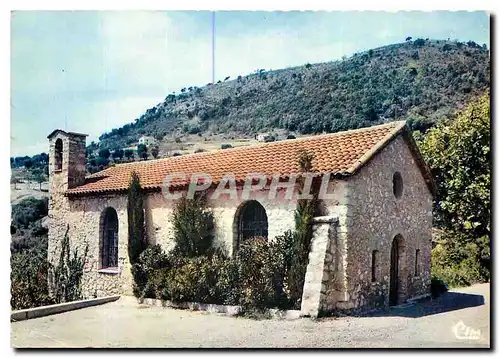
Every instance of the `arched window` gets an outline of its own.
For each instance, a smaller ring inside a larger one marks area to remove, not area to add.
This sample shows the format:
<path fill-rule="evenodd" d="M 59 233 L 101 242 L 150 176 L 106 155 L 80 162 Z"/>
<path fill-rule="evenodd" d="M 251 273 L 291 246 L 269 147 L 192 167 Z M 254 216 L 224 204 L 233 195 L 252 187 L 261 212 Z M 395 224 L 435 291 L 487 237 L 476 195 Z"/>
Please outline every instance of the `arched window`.
<path fill-rule="evenodd" d="M 113 268 L 118 267 L 118 218 L 116 210 L 110 207 L 103 212 L 102 224 L 101 255 L 101 268 Z"/>
<path fill-rule="evenodd" d="M 260 203 L 254 200 L 252 200 L 244 203 L 240 208 L 237 215 L 237 230 L 238 244 L 251 237 L 260 236 L 267 238 L 268 234 L 268 224 L 266 211 Z"/>
<path fill-rule="evenodd" d="M 395 172 L 393 176 L 393 193 L 396 198 L 400 198 L 402 194 L 403 190 L 403 180 L 401 175 L 399 172 Z"/>
<path fill-rule="evenodd" d="M 62 169 L 62 165 L 63 147 L 63 143 L 61 138 L 57 139 L 55 143 L 54 162 L 54 170 L 57 171 L 61 171 Z"/>

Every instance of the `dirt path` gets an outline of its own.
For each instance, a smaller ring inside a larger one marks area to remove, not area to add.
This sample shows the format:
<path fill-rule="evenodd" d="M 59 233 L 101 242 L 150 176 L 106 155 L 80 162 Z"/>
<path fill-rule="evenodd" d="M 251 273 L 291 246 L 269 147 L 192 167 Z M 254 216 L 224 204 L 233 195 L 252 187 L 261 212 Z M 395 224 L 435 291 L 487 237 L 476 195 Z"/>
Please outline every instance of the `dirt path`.
<path fill-rule="evenodd" d="M 369 317 L 326 318 L 316 321 L 306 318 L 291 321 L 277 320 L 254 320 L 197 312 L 141 306 L 131 297 L 123 297 L 118 301 L 104 305 L 11 324 L 11 343 L 13 347 L 220 347 L 254 347 L 321 348 L 334 347 L 339 348 L 398 347 L 475 347 L 486 348 L 490 346 L 490 305 L 489 284 L 482 284 L 450 292 L 437 299 L 401 308 L 395 308 L 388 312 Z"/>
<path fill-rule="evenodd" d="M 19 183 L 15 185 L 11 184 L 11 204 L 13 205 L 18 203 L 24 199 L 30 197 L 34 197 L 38 199 L 49 196 L 48 189 L 48 183 L 42 183 L 41 187 L 42 191 L 39 190 L 39 184 L 34 182 L 29 184 L 25 183 Z"/>

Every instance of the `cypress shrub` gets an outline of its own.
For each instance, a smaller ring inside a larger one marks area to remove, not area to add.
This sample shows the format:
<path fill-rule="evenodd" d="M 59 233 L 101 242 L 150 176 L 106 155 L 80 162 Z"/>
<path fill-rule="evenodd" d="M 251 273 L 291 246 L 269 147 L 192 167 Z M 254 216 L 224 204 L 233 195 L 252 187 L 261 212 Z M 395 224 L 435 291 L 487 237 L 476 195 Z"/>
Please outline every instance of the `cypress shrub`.
<path fill-rule="evenodd" d="M 136 264 L 141 254 L 147 247 L 147 241 L 145 233 L 144 219 L 143 198 L 139 177 L 136 172 L 132 172 L 128 192 L 127 212 L 128 214 L 128 253 L 131 266 L 132 275 L 134 279 L 134 285 L 133 290 L 135 295 L 139 298 L 147 282 L 147 275 L 144 274 Z"/>
<path fill-rule="evenodd" d="M 128 251 L 130 263 L 133 265 L 137 260 L 139 256 L 147 246 L 147 241 L 145 235 L 143 200 L 143 196 L 139 177 L 136 172 L 132 172 L 128 192 L 127 212 L 128 214 Z"/>
<path fill-rule="evenodd" d="M 292 238 L 293 242 L 290 255 L 290 266 L 287 281 L 291 299 L 295 304 L 295 308 L 300 308 L 306 271 L 307 270 L 308 258 L 312 236 L 312 231 L 311 222 L 317 210 L 317 190 L 313 186 L 313 199 L 304 199 L 298 200 L 297 207 L 295 214 L 295 230 Z M 302 150 L 299 154 L 299 166 L 301 173 L 307 173 L 312 171 L 312 161 L 315 155 Z M 305 179 L 303 176 L 298 179 L 299 187 L 303 187 Z"/>

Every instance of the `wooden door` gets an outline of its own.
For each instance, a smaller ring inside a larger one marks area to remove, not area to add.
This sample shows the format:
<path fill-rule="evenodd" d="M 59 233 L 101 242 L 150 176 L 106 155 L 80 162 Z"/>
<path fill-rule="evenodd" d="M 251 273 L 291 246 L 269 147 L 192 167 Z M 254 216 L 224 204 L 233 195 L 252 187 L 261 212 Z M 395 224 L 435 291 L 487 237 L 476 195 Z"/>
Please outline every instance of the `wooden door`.
<path fill-rule="evenodd" d="M 396 305 L 398 302 L 398 288 L 399 260 L 399 251 L 397 239 L 393 239 L 391 250 L 390 277 L 389 305 Z"/>

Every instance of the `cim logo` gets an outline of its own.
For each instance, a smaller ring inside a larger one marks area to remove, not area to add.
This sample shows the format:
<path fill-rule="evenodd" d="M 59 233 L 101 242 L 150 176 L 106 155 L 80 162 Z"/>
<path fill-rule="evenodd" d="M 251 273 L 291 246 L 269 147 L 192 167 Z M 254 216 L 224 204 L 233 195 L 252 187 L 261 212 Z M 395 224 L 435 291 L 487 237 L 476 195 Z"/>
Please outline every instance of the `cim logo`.
<path fill-rule="evenodd" d="M 480 339 L 481 331 L 478 329 L 476 330 L 466 325 L 465 325 L 463 321 L 460 321 L 452 327 L 452 330 L 455 335 L 456 339 L 467 340 L 478 340 Z"/>

